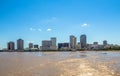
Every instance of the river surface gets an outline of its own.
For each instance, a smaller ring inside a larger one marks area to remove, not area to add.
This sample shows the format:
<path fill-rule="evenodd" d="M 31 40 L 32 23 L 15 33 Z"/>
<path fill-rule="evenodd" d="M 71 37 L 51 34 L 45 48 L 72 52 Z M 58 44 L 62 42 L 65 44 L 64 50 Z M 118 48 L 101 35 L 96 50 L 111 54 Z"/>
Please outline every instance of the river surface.
<path fill-rule="evenodd" d="M 0 76 L 120 76 L 120 52 L 107 51 L 79 51 L 81 52 L 78 51 L 74 52 L 0 52 Z"/>

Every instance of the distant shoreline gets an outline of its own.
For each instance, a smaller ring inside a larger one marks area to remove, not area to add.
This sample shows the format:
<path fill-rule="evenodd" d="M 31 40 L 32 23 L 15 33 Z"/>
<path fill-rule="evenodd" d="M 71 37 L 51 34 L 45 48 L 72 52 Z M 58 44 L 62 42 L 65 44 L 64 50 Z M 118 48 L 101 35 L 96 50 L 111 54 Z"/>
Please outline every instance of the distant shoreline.
<path fill-rule="evenodd" d="M 0 50 L 0 52 L 71 52 L 84 51 L 120 51 L 120 50 L 73 50 L 75 51 L 67 50 L 37 50 L 33 51 L 29 50 L 24 50 L 20 51 L 14 50 L 11 51 L 7 50 Z"/>

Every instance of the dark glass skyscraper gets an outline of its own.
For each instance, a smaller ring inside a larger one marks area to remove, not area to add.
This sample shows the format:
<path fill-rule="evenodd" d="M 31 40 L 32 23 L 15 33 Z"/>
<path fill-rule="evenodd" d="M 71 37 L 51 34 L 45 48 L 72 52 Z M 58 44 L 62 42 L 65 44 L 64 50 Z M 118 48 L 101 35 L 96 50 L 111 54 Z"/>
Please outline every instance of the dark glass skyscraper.
<path fill-rule="evenodd" d="M 10 41 L 12 42 L 8 42 L 8 50 L 15 50 L 15 46 L 14 42 Z"/>
<path fill-rule="evenodd" d="M 18 39 L 17 42 L 17 50 L 21 50 L 20 51 L 24 50 L 24 41 L 22 39 Z"/>
<path fill-rule="evenodd" d="M 81 35 L 80 38 L 81 48 L 86 48 L 87 44 L 87 39 L 85 34 Z"/>

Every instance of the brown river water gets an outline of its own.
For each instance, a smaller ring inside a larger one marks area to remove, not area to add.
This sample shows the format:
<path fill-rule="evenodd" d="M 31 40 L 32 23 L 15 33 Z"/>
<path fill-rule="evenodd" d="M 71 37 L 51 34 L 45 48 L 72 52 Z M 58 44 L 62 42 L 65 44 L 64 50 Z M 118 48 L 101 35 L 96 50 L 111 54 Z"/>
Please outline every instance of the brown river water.
<path fill-rule="evenodd" d="M 80 52 L 78 51 L 74 52 L 0 52 L 0 76 L 120 76 L 120 52 L 107 51 L 83 51 Z"/>

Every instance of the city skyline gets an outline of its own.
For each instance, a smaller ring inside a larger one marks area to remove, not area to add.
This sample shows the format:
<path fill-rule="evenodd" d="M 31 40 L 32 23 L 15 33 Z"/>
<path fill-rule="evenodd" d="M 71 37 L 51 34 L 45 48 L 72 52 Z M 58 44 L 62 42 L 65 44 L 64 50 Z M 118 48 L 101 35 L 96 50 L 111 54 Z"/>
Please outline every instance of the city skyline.
<path fill-rule="evenodd" d="M 16 42 L 16 40 L 20 38 L 24 39 L 25 47 L 27 47 L 29 42 L 40 45 L 42 40 L 49 40 L 50 37 L 56 37 L 57 39 L 57 43 L 64 42 L 69 42 L 69 36 L 71 35 L 75 35 L 75 37 L 79 38 L 81 34 L 86 34 L 88 38 L 87 41 L 88 43 L 92 43 L 96 41 L 101 44 L 103 40 L 107 40 L 110 44 L 116 44 L 120 45 L 120 34 L 119 36 L 120 29 L 119 31 L 120 25 L 120 1 L 118 0 L 70 0 L 30 0 L 32 1 L 26 0 L 19 0 L 21 1 L 15 0 L 1 0 L 0 3 L 0 48 L 2 48 L 7 47 L 6 43 L 10 41 Z"/>
<path fill-rule="evenodd" d="M 75 49 L 78 47 L 83 48 L 88 48 L 88 46 L 95 45 L 110 46 L 117 45 L 115 44 L 110 44 L 109 42 L 109 45 L 107 40 L 102 40 L 102 43 L 100 43 L 97 41 L 91 42 L 93 43 L 88 43 L 87 41 L 88 39 L 86 35 L 84 34 L 83 34 L 79 36 L 81 37 L 78 38 L 74 35 L 70 35 L 69 37 L 69 41 L 67 42 L 57 42 L 57 38 L 55 37 L 51 37 L 50 39 L 46 40 L 45 39 L 39 42 L 41 43 L 37 44 L 33 42 L 25 43 L 25 40 L 21 38 L 17 39 L 14 43 L 14 41 L 8 41 L 6 44 L 7 47 L 4 47 L 0 49 L 0 50 L 4 49 L 11 50 L 15 50 L 15 49 L 19 51 L 22 50 L 29 48 L 30 49 L 34 49 L 32 48 L 39 49 L 50 49 L 57 50 L 55 49 L 59 48 L 59 43 L 61 47 L 61 43 L 62 44 L 64 45 L 65 43 L 65 47 L 66 46 L 70 45 L 69 46 L 68 48 Z M 26 46 L 24 45 L 27 44 Z"/>

